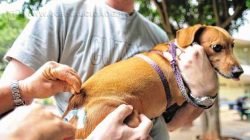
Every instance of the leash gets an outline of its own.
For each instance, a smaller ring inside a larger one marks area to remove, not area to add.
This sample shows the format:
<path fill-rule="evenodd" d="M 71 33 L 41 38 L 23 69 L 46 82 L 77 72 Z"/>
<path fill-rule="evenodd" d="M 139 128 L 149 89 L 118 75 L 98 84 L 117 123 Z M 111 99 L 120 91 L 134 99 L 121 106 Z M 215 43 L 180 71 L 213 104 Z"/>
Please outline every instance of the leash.
<path fill-rule="evenodd" d="M 171 101 L 171 97 L 169 85 L 167 80 L 164 74 L 161 69 L 157 64 L 157 63 L 147 56 L 142 54 L 138 54 L 134 56 L 142 59 L 148 63 L 157 73 L 161 80 L 162 84 L 164 88 L 165 93 L 167 101 L 168 105 L 167 103 L 167 107 L 168 107 Z"/>

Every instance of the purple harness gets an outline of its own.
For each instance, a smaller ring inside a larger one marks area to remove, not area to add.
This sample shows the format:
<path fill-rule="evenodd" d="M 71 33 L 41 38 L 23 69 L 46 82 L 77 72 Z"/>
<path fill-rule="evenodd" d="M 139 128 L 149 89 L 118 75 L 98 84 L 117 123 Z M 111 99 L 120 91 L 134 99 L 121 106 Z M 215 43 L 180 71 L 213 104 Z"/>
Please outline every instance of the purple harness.
<path fill-rule="evenodd" d="M 173 43 L 168 44 L 170 45 L 170 49 L 169 51 L 172 56 L 173 60 L 170 63 L 175 75 L 176 80 L 179 88 L 181 92 L 181 93 L 186 100 L 188 102 L 197 107 L 201 107 L 198 105 L 193 101 L 191 96 L 186 89 L 183 79 L 181 75 L 181 73 L 177 65 L 176 58 L 176 52 L 177 46 Z"/>
<path fill-rule="evenodd" d="M 160 78 L 163 85 L 166 96 L 167 101 L 168 103 L 167 107 L 168 107 L 170 102 L 171 102 L 171 96 L 168 82 L 164 74 L 158 65 L 151 59 L 145 55 L 141 54 L 137 54 L 139 55 L 136 55 L 136 57 L 140 58 L 147 62 L 147 63 L 151 65 L 152 68 L 156 71 Z"/>
<path fill-rule="evenodd" d="M 179 88 L 180 88 L 182 95 L 183 93 L 186 94 L 187 91 L 186 90 L 183 79 L 181 75 L 181 73 L 177 65 L 176 58 L 176 51 L 177 47 L 174 43 L 170 43 L 170 49 L 169 51 L 172 56 L 173 59 L 172 60 L 170 63 L 175 75 L 176 80 Z M 185 97 L 185 95 L 183 96 Z"/>
<path fill-rule="evenodd" d="M 194 103 L 194 102 L 188 93 L 188 91 L 186 89 L 183 78 L 182 79 L 181 73 L 177 65 L 176 58 L 176 51 L 177 47 L 174 43 L 170 43 L 170 48 L 169 52 L 172 56 L 173 60 L 170 63 L 176 78 L 177 84 L 181 92 L 181 93 L 186 100 L 188 102 L 192 104 L 197 107 L 199 107 L 198 105 Z M 160 68 L 157 64 L 156 62 L 155 62 L 151 59 L 145 55 L 141 54 L 136 55 L 136 57 L 138 57 L 142 59 L 147 62 L 147 63 L 151 65 L 151 66 L 158 74 L 164 87 L 165 92 L 168 103 L 169 103 L 170 103 L 171 99 L 170 89 L 169 88 L 168 81 L 167 81 L 165 76 Z M 167 106 L 168 108 L 169 104 Z"/>

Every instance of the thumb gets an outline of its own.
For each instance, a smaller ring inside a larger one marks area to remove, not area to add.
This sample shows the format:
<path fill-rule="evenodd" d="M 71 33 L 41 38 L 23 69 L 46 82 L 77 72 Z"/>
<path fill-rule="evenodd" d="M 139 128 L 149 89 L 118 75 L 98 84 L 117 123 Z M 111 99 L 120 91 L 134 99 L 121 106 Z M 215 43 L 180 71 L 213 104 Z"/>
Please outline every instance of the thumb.
<path fill-rule="evenodd" d="M 55 92 L 53 93 L 64 92 L 69 92 L 74 93 L 75 92 L 67 82 L 59 80 L 54 80 L 53 82 L 54 86 L 52 87 L 55 89 L 51 89 Z"/>
<path fill-rule="evenodd" d="M 61 138 L 62 137 L 61 139 L 66 140 L 70 140 L 74 139 L 75 132 L 76 130 L 71 124 L 65 123 L 62 125 L 61 124 L 61 129 L 63 133 L 60 134 L 62 134 Z"/>
<path fill-rule="evenodd" d="M 147 136 L 152 128 L 153 126 L 153 124 L 151 120 L 144 115 L 142 114 L 140 114 L 140 116 L 141 122 L 137 128 L 138 130 L 142 131 L 143 134 Z"/>
<path fill-rule="evenodd" d="M 133 110 L 133 107 L 131 105 L 127 105 L 123 104 L 121 105 L 108 115 L 111 119 L 115 120 L 114 121 L 122 123 L 125 119 L 125 118 L 131 114 Z"/>

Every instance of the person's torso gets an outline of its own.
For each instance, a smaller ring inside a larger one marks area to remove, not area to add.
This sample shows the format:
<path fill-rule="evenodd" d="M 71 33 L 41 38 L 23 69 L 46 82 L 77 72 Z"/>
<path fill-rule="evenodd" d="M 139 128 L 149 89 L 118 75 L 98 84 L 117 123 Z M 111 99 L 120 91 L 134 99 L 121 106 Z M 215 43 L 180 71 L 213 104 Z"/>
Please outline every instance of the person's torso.
<path fill-rule="evenodd" d="M 71 2 L 74 4 L 68 5 L 62 5 L 65 16 L 63 43 L 60 47 L 62 51 L 59 61 L 61 63 L 69 65 L 75 69 L 81 77 L 83 81 L 85 81 L 96 72 L 105 66 L 123 59 L 129 58 L 138 53 L 150 50 L 155 45 L 159 43 L 166 42 L 168 39 L 164 32 L 158 27 L 144 18 L 139 13 L 135 12 L 131 15 L 127 13 L 115 10 L 107 5 L 103 2 L 98 1 L 98 3 L 88 0 L 90 1 L 83 1 Z M 56 97 L 57 102 L 61 111 L 65 109 L 70 94 L 58 94 Z"/>

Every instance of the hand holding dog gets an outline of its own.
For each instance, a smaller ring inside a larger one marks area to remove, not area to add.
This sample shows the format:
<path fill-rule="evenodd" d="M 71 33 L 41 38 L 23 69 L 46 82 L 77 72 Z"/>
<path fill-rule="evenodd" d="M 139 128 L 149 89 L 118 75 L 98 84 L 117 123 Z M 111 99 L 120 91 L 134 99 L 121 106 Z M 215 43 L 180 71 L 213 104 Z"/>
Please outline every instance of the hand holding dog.
<path fill-rule="evenodd" d="M 150 130 L 151 130 L 153 125 L 151 121 L 145 116 L 141 114 L 140 117 L 141 121 L 140 125 L 136 128 L 131 128 L 127 126 L 124 122 L 125 118 L 130 114 L 131 114 L 133 109 L 132 106 L 126 105 L 122 104 L 124 105 L 121 105 L 106 117 L 94 130 L 87 139 L 92 140 L 106 139 L 121 140 L 133 139 L 144 140 L 150 140 L 151 138 L 149 135 Z"/>
<path fill-rule="evenodd" d="M 31 76 L 30 77 L 20 81 L 19 84 L 21 92 L 23 95 L 24 100 L 29 103 L 32 99 L 37 98 L 46 98 L 54 95 L 59 92 L 71 91 L 69 92 L 74 93 L 75 93 L 80 91 L 81 85 L 81 80 L 77 73 L 71 68 L 65 65 L 56 63 L 57 62 L 52 62 L 48 62 L 45 64 L 36 72 Z"/>
<path fill-rule="evenodd" d="M 34 109 L 26 118 L 17 128 L 9 137 L 10 140 L 21 140 L 19 139 L 28 140 L 62 140 L 66 138 L 69 139 L 73 139 L 74 137 L 75 132 L 75 128 L 70 124 L 64 122 L 60 119 L 61 118 L 56 116 L 52 113 L 44 110 L 42 107 L 37 107 L 39 108 Z"/>
<path fill-rule="evenodd" d="M 191 91 L 193 96 L 199 97 L 204 96 L 215 96 L 218 91 L 218 79 L 217 75 L 215 71 L 211 65 L 204 51 L 203 47 L 197 44 L 190 46 L 184 50 L 184 54 L 183 52 L 179 57 L 178 61 L 178 65 L 181 71 L 181 73 L 184 79 L 188 85 Z"/>

